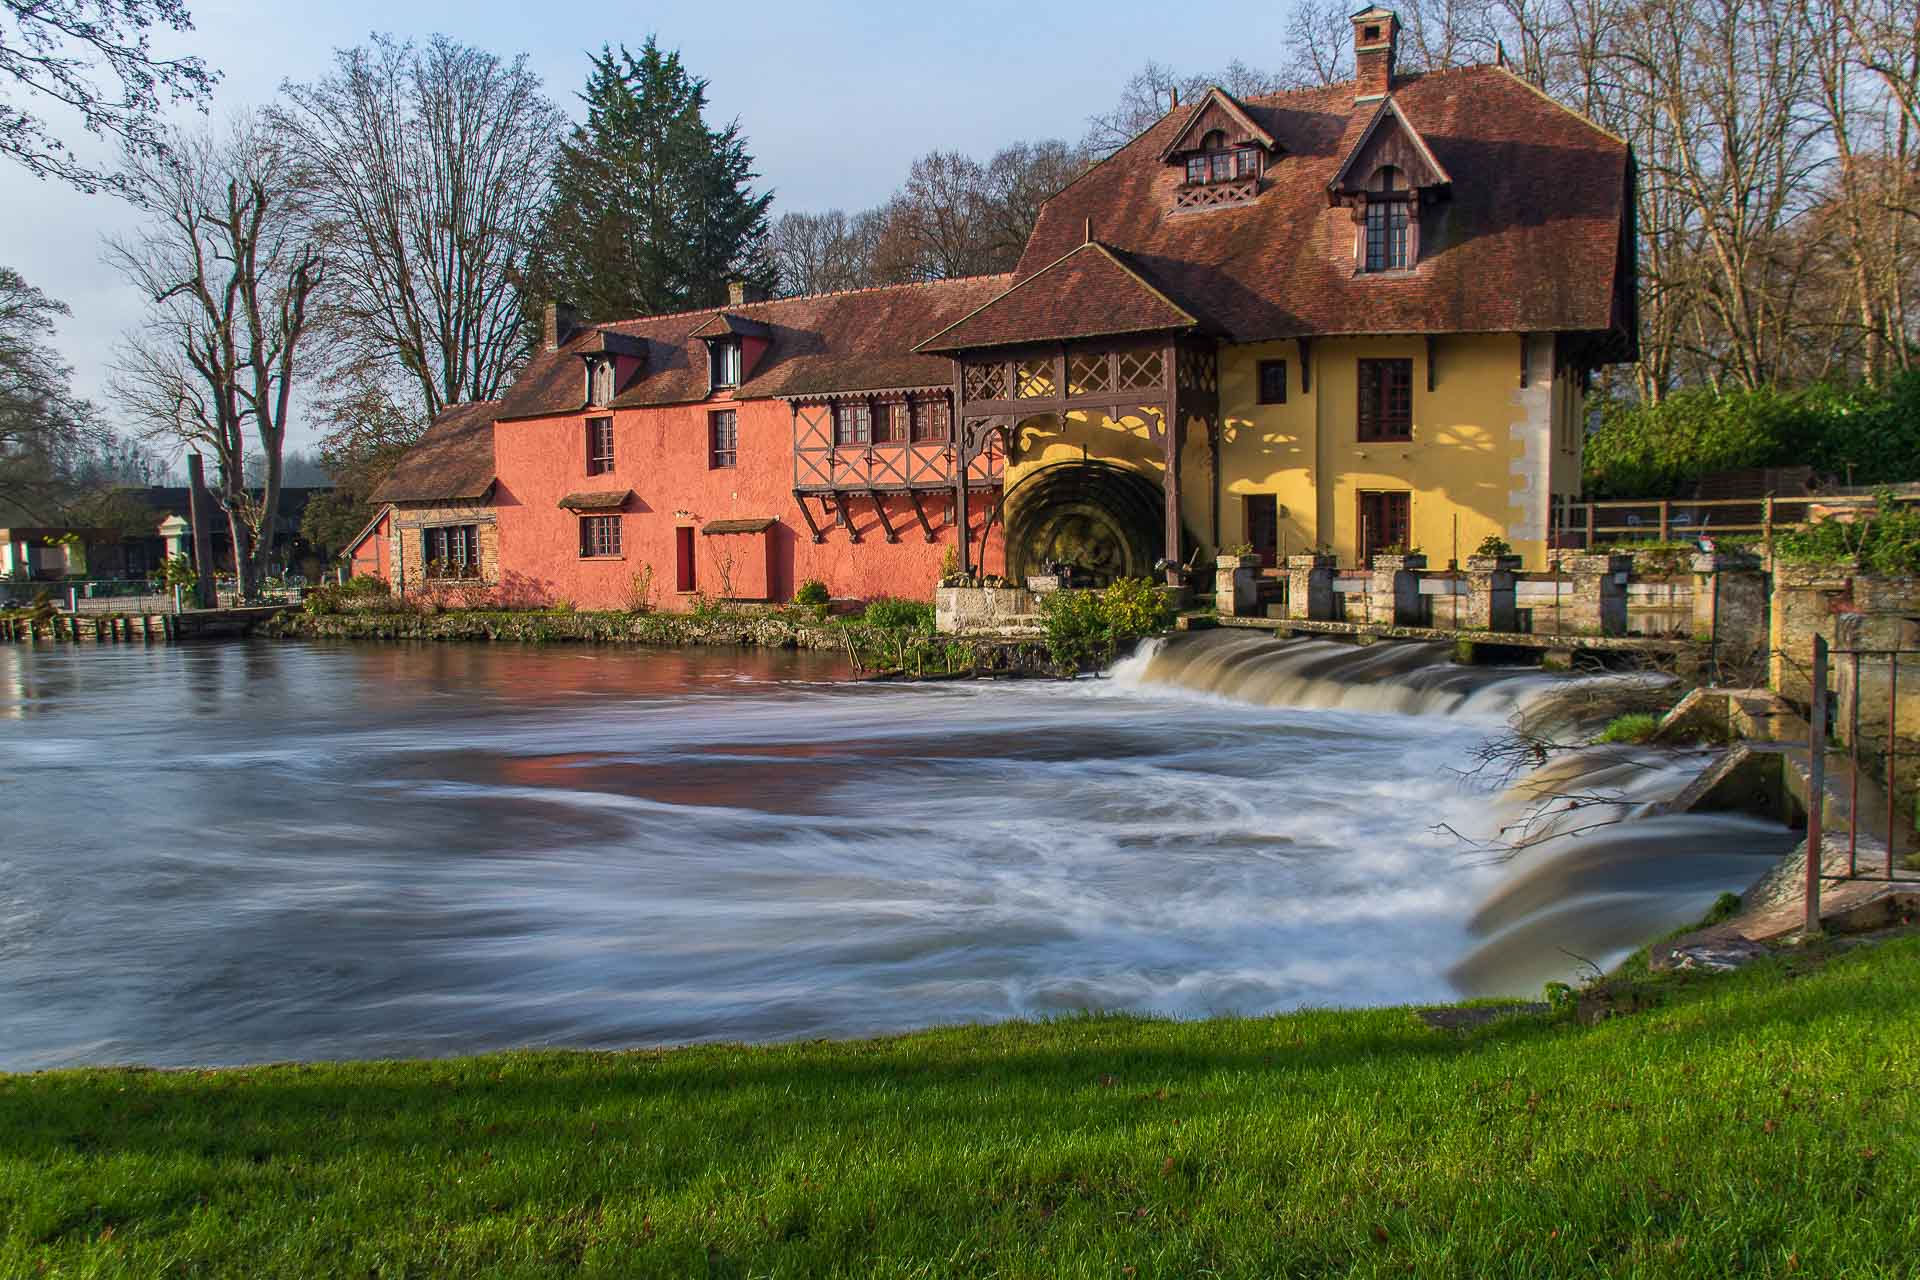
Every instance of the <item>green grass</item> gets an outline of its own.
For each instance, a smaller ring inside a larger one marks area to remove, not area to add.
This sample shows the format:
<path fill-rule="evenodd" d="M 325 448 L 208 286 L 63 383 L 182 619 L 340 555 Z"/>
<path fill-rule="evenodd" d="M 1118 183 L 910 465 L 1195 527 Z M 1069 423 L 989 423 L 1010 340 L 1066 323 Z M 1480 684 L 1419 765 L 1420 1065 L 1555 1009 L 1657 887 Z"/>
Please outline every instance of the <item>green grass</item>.
<path fill-rule="evenodd" d="M 1431 1031 L 1402 1009 L 1183 1024 L 1111 1018 L 942 1031 L 883 1041 L 620 1054 L 518 1053 L 439 1062 L 288 1066 L 225 1072 L 82 1071 L 0 1078 L 0 1275 L 653 1276 L 1463 1276 L 1912 1275 L 1920 1240 L 1920 938 L 1635 988 L 1628 1017 L 1508 1019 L 1469 1033 Z"/>
<path fill-rule="evenodd" d="M 1650 741 L 1659 730 L 1661 716 L 1646 713 L 1629 713 L 1614 717 L 1594 741 L 1603 744 L 1641 744 Z"/>

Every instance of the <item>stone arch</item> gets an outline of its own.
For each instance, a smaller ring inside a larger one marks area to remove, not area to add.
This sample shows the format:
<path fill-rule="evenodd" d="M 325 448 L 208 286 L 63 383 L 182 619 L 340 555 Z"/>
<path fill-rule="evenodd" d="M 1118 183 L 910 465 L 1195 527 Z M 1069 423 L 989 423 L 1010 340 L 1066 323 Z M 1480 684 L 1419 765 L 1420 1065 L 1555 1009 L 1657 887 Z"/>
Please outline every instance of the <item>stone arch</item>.
<path fill-rule="evenodd" d="M 1100 585 L 1122 577 L 1152 577 L 1154 563 L 1164 554 L 1164 492 L 1134 469 L 1092 459 L 1050 464 L 1029 472 L 1003 498 L 1007 576 L 1017 582 L 1057 561 L 1069 562 Z"/>

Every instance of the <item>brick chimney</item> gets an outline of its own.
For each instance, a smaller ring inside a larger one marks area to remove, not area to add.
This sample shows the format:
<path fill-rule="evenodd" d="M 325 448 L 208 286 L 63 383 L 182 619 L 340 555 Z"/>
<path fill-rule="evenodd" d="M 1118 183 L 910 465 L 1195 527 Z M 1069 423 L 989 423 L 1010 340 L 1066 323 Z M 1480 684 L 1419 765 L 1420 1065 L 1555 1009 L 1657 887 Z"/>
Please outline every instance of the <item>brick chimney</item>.
<path fill-rule="evenodd" d="M 549 301 L 544 308 L 543 338 L 545 351 L 556 351 L 580 329 L 578 312 L 573 307 Z"/>
<path fill-rule="evenodd" d="M 1401 25 L 1394 11 L 1375 6 L 1353 15 L 1356 80 L 1356 102 L 1376 101 L 1388 95 L 1393 90 L 1397 40 Z"/>
<path fill-rule="evenodd" d="M 737 280 L 729 282 L 728 289 L 729 305 L 737 306 L 767 301 L 767 290 L 763 287 L 744 281 Z"/>

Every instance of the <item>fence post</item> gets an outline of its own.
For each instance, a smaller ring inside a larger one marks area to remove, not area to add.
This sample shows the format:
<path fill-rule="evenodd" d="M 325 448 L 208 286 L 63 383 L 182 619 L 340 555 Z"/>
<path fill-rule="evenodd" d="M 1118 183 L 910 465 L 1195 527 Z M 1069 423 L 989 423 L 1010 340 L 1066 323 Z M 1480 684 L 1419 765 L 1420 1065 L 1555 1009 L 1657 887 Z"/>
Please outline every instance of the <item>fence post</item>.
<path fill-rule="evenodd" d="M 1662 543 L 1669 541 L 1671 499 L 1662 499 L 1660 503 L 1660 521 L 1659 538 Z"/>
<path fill-rule="evenodd" d="M 1586 512 L 1585 545 L 1582 549 L 1591 553 L 1594 547 L 1596 521 L 1595 504 L 1589 500 L 1586 504 Z"/>
<path fill-rule="evenodd" d="M 1804 931 L 1808 934 L 1819 932 L 1821 883 L 1824 859 L 1823 821 L 1825 800 L 1826 703 L 1829 659 L 1828 644 L 1824 636 L 1815 634 L 1814 641 L 1809 749 L 1809 777 Z"/>
<path fill-rule="evenodd" d="M 1773 550 L 1774 496 L 1770 493 L 1764 498 L 1763 515 L 1763 541 L 1770 572 Z"/>

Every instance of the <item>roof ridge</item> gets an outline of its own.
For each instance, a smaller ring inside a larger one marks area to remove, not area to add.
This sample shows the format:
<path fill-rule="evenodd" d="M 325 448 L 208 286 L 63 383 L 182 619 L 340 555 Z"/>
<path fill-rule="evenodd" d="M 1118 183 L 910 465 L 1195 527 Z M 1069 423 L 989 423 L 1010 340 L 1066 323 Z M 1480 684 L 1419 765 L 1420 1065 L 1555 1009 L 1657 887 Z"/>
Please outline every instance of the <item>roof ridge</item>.
<path fill-rule="evenodd" d="M 743 311 L 747 308 L 771 306 L 889 291 L 955 285 L 963 283 L 994 280 L 1012 277 L 1016 273 L 1010 271 L 863 286 L 847 289 L 763 299 L 737 304 L 729 303 L 669 312 L 654 313 L 612 320 L 585 322 L 582 331 L 615 326 Z"/>

